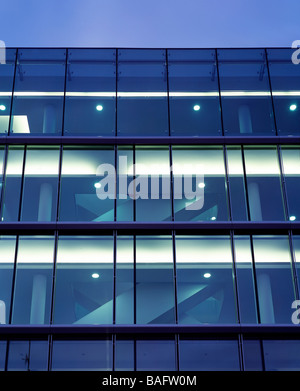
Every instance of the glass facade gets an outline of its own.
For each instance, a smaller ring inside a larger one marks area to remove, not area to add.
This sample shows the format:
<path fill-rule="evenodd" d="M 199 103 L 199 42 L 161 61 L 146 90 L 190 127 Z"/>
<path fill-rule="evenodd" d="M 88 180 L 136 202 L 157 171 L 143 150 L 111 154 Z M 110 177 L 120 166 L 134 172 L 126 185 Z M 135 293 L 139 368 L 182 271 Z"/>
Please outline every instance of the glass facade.
<path fill-rule="evenodd" d="M 299 370 L 297 329 L 300 285 L 300 212 L 299 199 L 300 183 L 299 68 L 291 62 L 291 49 L 28 49 L 7 49 L 6 63 L 0 65 L 0 329 L 0 371 L 246 371 Z"/>

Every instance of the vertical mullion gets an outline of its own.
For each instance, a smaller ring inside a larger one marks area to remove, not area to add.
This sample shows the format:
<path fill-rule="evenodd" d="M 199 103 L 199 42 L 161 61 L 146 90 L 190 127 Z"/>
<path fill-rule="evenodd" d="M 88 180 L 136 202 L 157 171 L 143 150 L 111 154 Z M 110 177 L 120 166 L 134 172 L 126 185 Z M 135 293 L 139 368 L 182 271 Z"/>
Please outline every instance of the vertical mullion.
<path fill-rule="evenodd" d="M 248 187 L 246 170 L 246 166 L 244 152 L 244 147 L 242 144 L 241 147 L 242 162 L 243 170 L 244 182 L 246 201 L 247 211 L 247 215 L 248 221 L 251 221 L 250 207 L 249 198 Z"/>
<path fill-rule="evenodd" d="M 59 148 L 60 148 L 59 157 L 59 169 L 58 176 L 57 195 L 57 199 L 56 212 L 56 216 L 55 221 L 57 221 L 59 220 L 60 204 L 61 184 L 62 165 L 63 155 L 63 145 L 61 144 Z"/>
<path fill-rule="evenodd" d="M 278 135 L 277 123 L 276 119 L 274 102 L 273 95 L 271 80 L 269 68 L 269 64 L 267 52 L 267 49 L 264 49 L 264 54 L 266 63 L 268 78 L 270 92 L 271 98 L 271 103 L 272 107 L 274 124 L 275 128 L 275 135 Z"/>
<path fill-rule="evenodd" d="M 234 236 L 234 232 L 232 231 L 230 231 L 230 239 L 232 258 L 232 267 L 234 283 L 234 286 L 236 298 L 237 318 L 238 324 L 239 322 L 240 325 L 241 321 L 239 294 L 238 285 L 236 267 L 236 258 L 235 253 Z"/>
<path fill-rule="evenodd" d="M 287 193 L 286 184 L 285 179 L 283 166 L 282 161 L 282 152 L 281 147 L 279 144 L 276 148 L 278 158 L 280 173 L 281 192 L 282 192 L 283 203 L 286 220 L 289 220 L 290 215 L 289 210 L 288 200 Z"/>
<path fill-rule="evenodd" d="M 20 194 L 19 206 L 18 217 L 18 221 L 22 220 L 21 219 L 22 208 L 23 198 L 23 193 L 24 183 L 25 177 L 24 179 L 25 169 L 26 160 L 27 150 L 28 146 L 26 145 L 24 146 L 23 157 L 22 175 L 21 179 Z"/>
<path fill-rule="evenodd" d="M 116 255 L 117 247 L 117 239 L 116 232 L 114 229 L 113 236 L 113 324 L 116 324 L 116 263 L 117 259 Z"/>
<path fill-rule="evenodd" d="M 173 168 L 173 164 L 172 149 L 172 145 L 169 145 L 169 156 L 170 174 L 170 189 L 171 207 L 171 221 L 175 221 L 175 217 L 174 200 L 174 183 Z"/>
<path fill-rule="evenodd" d="M 215 64 L 217 71 L 218 89 L 219 100 L 220 112 L 221 126 L 221 130 L 223 137 L 225 134 L 224 124 L 223 117 L 223 112 L 222 105 L 221 92 L 220 81 L 219 68 L 218 55 L 218 51 L 219 50 L 215 49 Z"/>
<path fill-rule="evenodd" d="M 67 78 L 68 66 L 68 48 L 66 48 L 65 57 L 65 69 L 64 84 L 63 101 L 62 119 L 62 126 L 61 135 L 64 136 L 64 131 L 65 113 L 66 93 Z"/>
<path fill-rule="evenodd" d="M 240 369 L 241 371 L 245 371 L 245 366 L 244 353 L 243 340 L 243 336 L 242 334 L 238 334 L 238 338 L 239 352 L 239 357 Z"/>
<path fill-rule="evenodd" d="M 232 209 L 231 198 L 230 187 L 228 169 L 227 147 L 224 143 L 223 148 L 223 154 L 225 170 L 226 189 L 227 191 L 227 203 L 229 214 L 229 220 L 232 221 Z"/>
<path fill-rule="evenodd" d="M 296 263 L 296 258 L 294 250 L 293 240 L 293 236 L 291 231 L 289 231 L 289 244 L 291 255 L 292 272 L 294 289 L 295 297 L 296 301 L 300 299 L 299 292 L 299 283 L 297 274 Z"/>
<path fill-rule="evenodd" d="M 261 318 L 259 300 L 258 289 L 256 272 L 255 257 L 253 241 L 253 238 L 251 234 L 250 237 L 250 246 L 252 262 L 252 266 L 254 283 L 255 298 L 256 302 L 257 316 L 257 320 L 260 325 L 261 322 Z"/>
<path fill-rule="evenodd" d="M 7 169 L 8 155 L 9 151 L 9 147 L 6 143 L 5 148 L 5 155 L 3 165 L 2 179 L 1 182 L 2 184 L 0 194 L 0 216 L 2 219 L 4 210 L 3 211 L 4 204 L 3 206 L 5 192 L 6 174 Z"/>
<path fill-rule="evenodd" d="M 166 60 L 165 64 L 166 68 L 166 72 L 167 86 L 167 101 L 168 119 L 168 136 L 171 136 L 171 132 L 170 117 L 170 107 L 169 84 L 169 72 L 168 55 L 168 51 L 166 48 L 165 52 Z"/>
<path fill-rule="evenodd" d="M 56 268 L 57 263 L 57 259 L 58 241 L 58 231 L 55 231 L 54 244 L 53 266 L 52 280 L 51 295 L 50 314 L 50 324 L 53 324 L 53 316 L 54 306 L 55 288 Z"/>
<path fill-rule="evenodd" d="M 115 130 L 114 134 L 116 138 L 118 135 L 118 130 L 117 132 L 118 124 L 118 53 L 119 49 L 116 49 L 116 59 L 115 76 L 116 74 L 115 81 L 115 91 L 116 89 L 115 98 L 116 102 L 115 103 Z"/>
<path fill-rule="evenodd" d="M 8 127 L 8 135 L 10 135 L 11 126 L 12 120 L 13 107 L 14 95 L 15 86 L 16 76 L 17 65 L 18 61 L 19 49 L 16 49 L 15 63 L 14 70 L 13 80 L 12 91 L 11 100 L 10 111 Z"/>

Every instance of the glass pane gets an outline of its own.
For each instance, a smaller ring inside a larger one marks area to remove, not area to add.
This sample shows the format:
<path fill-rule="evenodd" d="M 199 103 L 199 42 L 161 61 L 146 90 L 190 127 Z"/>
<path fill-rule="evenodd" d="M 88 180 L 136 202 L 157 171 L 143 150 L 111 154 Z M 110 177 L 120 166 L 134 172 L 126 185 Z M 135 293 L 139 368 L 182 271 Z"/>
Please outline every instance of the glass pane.
<path fill-rule="evenodd" d="M 293 250 L 294 254 L 295 264 L 297 275 L 298 279 L 297 277 L 298 288 L 300 291 L 300 235 L 293 235 L 293 240 L 292 238 L 293 246 Z"/>
<path fill-rule="evenodd" d="M 118 89 L 117 114 L 118 134 L 121 136 L 168 136 L 168 111 L 167 88 L 167 79 L 165 50 L 121 49 L 118 52 Z"/>
<path fill-rule="evenodd" d="M 279 341 L 271 340 L 264 340 L 263 343 L 264 354 L 265 366 L 266 371 L 300 371 L 300 356 L 299 358 L 300 340 L 277 340 Z"/>
<path fill-rule="evenodd" d="M 267 49 L 268 56 L 270 76 L 275 113 L 278 133 L 280 135 L 289 135 L 300 136 L 300 67 L 296 65 L 292 62 L 292 55 L 295 49 L 285 48 L 287 49 Z"/>
<path fill-rule="evenodd" d="M 138 371 L 176 371 L 175 348 L 175 341 L 161 340 L 152 340 L 146 341 L 136 340 L 137 368 Z"/>
<path fill-rule="evenodd" d="M 110 147 L 106 149 L 97 149 L 87 148 L 83 150 L 74 148 L 70 149 L 65 148 L 63 152 L 61 183 L 61 190 L 59 220 L 62 221 L 114 221 L 115 176 L 114 157 L 114 150 Z"/>
<path fill-rule="evenodd" d="M 254 255 L 258 294 L 261 323 L 274 323 L 291 324 L 291 318 L 292 312 L 291 307 L 292 303 L 295 299 L 291 266 L 291 257 L 289 245 L 289 240 L 287 236 L 253 236 Z"/>
<path fill-rule="evenodd" d="M 0 341 L 0 371 L 4 371 L 5 370 L 5 366 L 6 350 L 6 345 L 7 345 L 6 341 Z"/>
<path fill-rule="evenodd" d="M 48 148 L 36 148 L 32 147 L 27 149 L 26 154 L 26 161 L 24 174 L 24 178 L 21 221 L 56 221 L 57 205 L 58 175 L 59 167 L 59 151 L 58 147 Z"/>
<path fill-rule="evenodd" d="M 176 136 L 185 136 L 222 135 L 219 96 L 218 77 L 214 50 L 168 50 L 169 93 L 170 119 L 171 135 Z"/>
<path fill-rule="evenodd" d="M 175 220 L 180 221 L 203 221 L 228 220 L 228 213 L 227 198 L 223 148 L 173 147 L 173 154 L 174 196 L 174 208 Z"/>
<path fill-rule="evenodd" d="M 241 323 L 257 323 L 257 315 L 256 300 L 254 280 L 253 272 L 252 257 L 250 240 L 250 236 L 234 236 L 235 258 L 235 263 L 237 278 L 238 291 L 240 318 Z"/>
<path fill-rule="evenodd" d="M 246 195 L 245 190 L 244 175 L 242 158 L 241 147 L 231 147 L 231 146 L 227 148 L 227 158 L 228 176 L 230 191 L 231 208 L 232 216 L 232 220 L 237 221 L 244 221 L 248 220 L 247 211 Z"/>
<path fill-rule="evenodd" d="M 244 152 L 249 202 L 251 221 L 263 221 L 267 220 L 272 221 L 276 221 L 285 220 L 285 216 L 283 204 L 283 200 L 280 176 L 280 171 L 277 150 L 274 148 L 245 148 Z"/>
<path fill-rule="evenodd" d="M 23 169 L 24 147 L 9 147 L 8 152 L 5 180 L 3 192 L 2 215 L 1 221 L 18 221 L 19 217 L 19 209 L 21 189 L 22 175 Z"/>
<path fill-rule="evenodd" d="M 48 136 L 61 134 L 62 126 L 62 115 L 64 92 L 65 64 L 65 49 L 21 49 L 18 53 L 17 71 L 16 74 L 13 99 L 12 120 L 10 130 L 11 135 L 22 133 L 29 135 L 43 134 Z"/>
<path fill-rule="evenodd" d="M 71 237 L 67 236 L 60 236 L 58 242 L 56 266 L 55 297 L 54 306 L 54 318 L 53 323 L 58 324 L 112 324 L 113 304 L 113 238 L 104 236 L 103 237 L 89 236 L 83 237 L 75 236 Z"/>
<path fill-rule="evenodd" d="M 283 147 L 281 151 L 282 162 L 283 166 L 283 171 L 285 180 L 285 184 L 287 195 L 289 215 L 289 220 L 292 221 L 298 220 L 300 217 L 300 206 L 299 202 L 300 186 L 300 148 Z"/>
<path fill-rule="evenodd" d="M 230 238 L 226 236 L 176 236 L 176 259 L 177 281 L 178 321 L 181 324 L 204 324 L 208 323 L 213 324 L 236 323 L 237 319 L 236 314 L 236 304 L 233 279 L 231 246 L 230 245 Z"/>
<path fill-rule="evenodd" d="M 237 341 L 233 340 L 180 340 L 179 349 L 179 367 L 181 371 L 240 371 L 238 345 Z"/>
<path fill-rule="evenodd" d="M 46 371 L 48 364 L 48 341 L 10 341 L 9 344 L 8 360 L 7 369 L 10 371 Z"/>
<path fill-rule="evenodd" d="M 5 324 L 9 323 L 10 308 L 11 304 L 12 284 L 14 265 L 15 254 L 16 236 L 1 236 L 0 239 L 0 324 Z"/>
<path fill-rule="evenodd" d="M 246 371 L 262 371 L 263 369 L 262 363 L 261 346 L 261 342 L 256 340 L 243 340 L 243 350 L 244 366 Z"/>
<path fill-rule="evenodd" d="M 134 324 L 134 244 L 133 237 L 122 236 L 118 236 L 117 240 L 116 255 L 116 304 L 116 324 Z"/>
<path fill-rule="evenodd" d="M 56 340 L 53 341 L 52 362 L 52 371 L 94 371 L 98 370 L 105 371 L 112 371 L 112 345 L 111 340 L 106 340 L 100 341 L 96 340 L 82 341 L 62 341 Z"/>
<path fill-rule="evenodd" d="M 116 217 L 118 221 L 134 221 L 134 197 L 130 197 L 128 190 L 130 184 L 133 180 L 134 171 L 133 158 L 133 147 L 126 147 L 118 146 L 117 155 L 117 173 L 118 177 L 117 184 L 117 206 Z"/>
<path fill-rule="evenodd" d="M 136 150 L 135 165 L 135 180 L 129 188 L 129 192 L 133 194 L 136 201 L 136 221 L 168 221 L 172 220 L 171 199 L 170 170 L 169 149 L 161 148 L 148 148 L 141 148 Z"/>
<path fill-rule="evenodd" d="M 223 49 L 218 51 L 220 82 L 222 107 L 223 121 L 225 135 L 275 135 L 275 126 L 273 116 L 272 105 L 269 82 L 268 72 L 264 49 Z"/>
<path fill-rule="evenodd" d="M 64 135 L 91 135 L 114 136 L 115 132 L 116 74 L 115 50 L 107 49 L 69 49 L 68 54 L 68 64 L 66 86 L 65 117 L 64 118 Z"/>
<path fill-rule="evenodd" d="M 168 236 L 162 237 L 151 237 L 136 237 L 136 244 L 136 318 L 138 324 L 171 324 L 175 323 L 175 295 L 173 273 L 173 257 L 172 238 Z"/>
<path fill-rule="evenodd" d="M 15 283 L 14 294 L 12 324 L 49 324 L 50 316 L 50 311 L 52 284 L 53 265 L 54 255 L 54 237 L 47 236 L 31 237 L 21 236 L 19 239 L 17 259 Z"/>
<path fill-rule="evenodd" d="M 115 347 L 115 370 L 118 371 L 133 371 L 134 369 L 134 341 L 128 340 L 116 340 Z"/>
<path fill-rule="evenodd" d="M 0 135 L 5 135 L 8 133 L 9 125 L 9 120 L 11 105 L 11 100 L 13 85 L 14 71 L 15 67 L 16 49 L 6 49 L 1 48 L 1 51 L 5 50 L 5 63 L 1 63 L 0 70 Z"/>

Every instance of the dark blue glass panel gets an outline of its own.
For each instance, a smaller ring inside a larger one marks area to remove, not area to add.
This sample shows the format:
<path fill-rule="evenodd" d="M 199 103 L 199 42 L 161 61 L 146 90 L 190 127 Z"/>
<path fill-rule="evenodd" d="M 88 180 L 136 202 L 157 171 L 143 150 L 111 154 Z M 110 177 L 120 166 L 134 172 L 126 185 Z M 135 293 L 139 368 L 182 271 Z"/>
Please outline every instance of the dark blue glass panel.
<path fill-rule="evenodd" d="M 169 340 L 136 340 L 136 349 L 137 371 L 176 371 L 175 348 L 175 341 L 173 340 L 167 341 Z"/>
<path fill-rule="evenodd" d="M 116 76 L 116 55 L 115 50 L 107 49 L 70 49 L 68 52 L 68 64 L 66 86 L 65 117 L 64 118 L 64 135 L 79 135 L 86 136 L 90 135 L 109 136 L 115 136 L 115 130 Z"/>
<path fill-rule="evenodd" d="M 12 116 L 10 131 L 10 135 L 17 135 L 20 133 L 28 135 L 46 135 L 48 136 L 61 134 L 62 128 L 62 117 L 64 93 L 65 65 L 65 59 L 66 51 L 63 49 L 21 49 L 18 53 L 18 60 L 15 81 L 13 101 Z"/>
<path fill-rule="evenodd" d="M 118 78 L 117 89 L 118 93 L 117 114 L 118 134 L 121 136 L 165 136 L 169 135 L 168 126 L 167 76 L 165 50 L 154 50 L 122 49 L 118 51 Z"/>
<path fill-rule="evenodd" d="M 264 340 L 263 343 L 265 366 L 266 371 L 300 371 L 300 356 L 299 358 L 300 340 Z"/>
<path fill-rule="evenodd" d="M 261 342 L 256 340 L 245 340 L 244 338 L 243 343 L 243 350 L 244 366 L 246 371 L 262 371 L 263 369 L 262 363 Z"/>
<path fill-rule="evenodd" d="M 5 61 L 5 63 L 1 62 L 0 67 L 0 135 L 5 135 L 8 133 L 9 125 L 9 120 L 11 105 L 11 100 L 13 85 L 14 74 L 16 54 L 16 49 L 8 49 L 1 47 L 0 50 L 1 60 Z"/>
<path fill-rule="evenodd" d="M 180 340 L 179 347 L 179 370 L 184 371 L 239 371 L 240 369 L 239 359 L 238 342 L 235 340 Z"/>
<path fill-rule="evenodd" d="M 222 107 L 223 121 L 225 135 L 275 135 L 275 127 L 273 115 L 268 73 L 264 49 L 222 49 L 218 51 L 220 83 Z"/>
<path fill-rule="evenodd" d="M 6 341 L 0 341 L 0 371 L 4 371 L 5 369 L 5 365 L 6 351 L 7 345 Z"/>
<path fill-rule="evenodd" d="M 134 341 L 130 340 L 116 340 L 115 347 L 115 370 L 120 371 L 133 371 L 134 369 Z"/>
<path fill-rule="evenodd" d="M 293 64 L 292 57 L 296 49 L 285 48 L 287 49 L 274 49 L 276 48 L 267 50 L 272 91 L 278 135 L 289 135 L 300 136 L 300 68 L 299 64 Z M 295 57 L 299 58 L 299 55 Z"/>
<path fill-rule="evenodd" d="M 8 359 L 7 370 L 10 371 L 46 371 L 48 364 L 48 341 L 37 341 L 9 341 Z"/>
<path fill-rule="evenodd" d="M 175 50 L 168 50 L 169 93 L 170 121 L 171 135 L 178 136 L 183 136 L 222 135 L 219 98 L 218 77 L 214 50 Z"/>
<path fill-rule="evenodd" d="M 53 340 L 52 363 L 52 371 L 112 371 L 112 341 L 110 340 L 65 341 Z"/>

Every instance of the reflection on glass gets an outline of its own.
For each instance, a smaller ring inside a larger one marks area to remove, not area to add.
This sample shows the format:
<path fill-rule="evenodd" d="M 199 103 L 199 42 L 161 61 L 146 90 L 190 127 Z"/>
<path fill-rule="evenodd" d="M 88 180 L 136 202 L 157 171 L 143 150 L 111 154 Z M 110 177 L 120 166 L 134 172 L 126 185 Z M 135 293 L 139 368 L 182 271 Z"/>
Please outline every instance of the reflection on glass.
<path fill-rule="evenodd" d="M 8 356 L 7 371 L 46 371 L 48 363 L 48 341 L 35 341 L 10 341 L 9 344 Z"/>
<path fill-rule="evenodd" d="M 115 136 L 115 131 L 116 72 L 115 55 L 115 50 L 107 49 L 69 49 L 68 54 L 68 58 L 66 88 L 65 115 L 64 120 L 64 135 L 92 135 Z"/>
<path fill-rule="evenodd" d="M 274 148 L 255 148 L 249 147 L 244 150 L 246 172 L 247 178 L 247 184 L 249 201 L 250 215 L 252 221 L 279 221 L 285 220 L 282 191 L 280 177 L 280 171 L 277 150 Z"/>
<path fill-rule="evenodd" d="M 15 254 L 16 236 L 1 236 L 0 239 L 0 303 L 0 324 L 7 324 L 9 321 L 11 298 L 12 290 L 12 283 L 14 264 Z"/>
<path fill-rule="evenodd" d="M 133 237 L 122 236 L 118 236 L 116 250 L 116 288 L 116 324 L 134 324 L 134 244 Z"/>
<path fill-rule="evenodd" d="M 174 183 L 173 187 L 174 191 L 174 210 L 175 220 L 180 221 L 203 221 L 228 220 L 227 194 L 225 184 L 225 173 L 223 149 L 219 148 L 177 147 L 173 147 L 173 169 Z"/>
<path fill-rule="evenodd" d="M 231 210 L 232 216 L 232 220 L 237 221 L 243 221 L 247 220 L 247 208 L 245 188 L 244 178 L 244 174 L 241 149 L 240 147 L 229 146 L 231 147 L 227 147 L 227 157 L 228 177 L 230 190 Z"/>
<path fill-rule="evenodd" d="M 300 342 L 299 340 L 264 340 L 263 345 L 265 365 L 265 371 L 300 371 L 300 360 L 299 356 Z"/>
<path fill-rule="evenodd" d="M 9 120 L 11 105 L 11 100 L 13 84 L 14 73 L 15 65 L 16 49 L 6 49 L 0 48 L 2 54 L 5 49 L 5 63 L 1 62 L 0 71 L 0 135 L 8 134 L 9 124 Z"/>
<path fill-rule="evenodd" d="M 37 237 L 21 236 L 19 239 L 17 259 L 15 283 L 12 318 L 12 324 L 49 324 L 50 318 L 50 308 L 52 285 L 52 280 L 54 253 L 54 237 L 42 236 Z"/>
<path fill-rule="evenodd" d="M 55 297 L 54 302 L 54 316 L 53 323 L 58 324 L 111 324 L 113 311 L 113 237 L 78 237 L 60 236 L 58 242 L 56 266 Z"/>
<path fill-rule="evenodd" d="M 21 220 L 26 221 L 56 221 L 57 197 L 58 177 L 59 165 L 59 151 L 58 147 L 49 148 L 36 148 L 28 148 L 26 152 L 26 162 L 25 166 L 23 191 Z"/>
<path fill-rule="evenodd" d="M 282 147 L 281 153 L 285 183 L 287 194 L 289 216 L 288 217 L 290 221 L 296 221 L 300 219 L 300 206 L 299 202 L 300 186 L 300 149 L 291 147 Z"/>
<path fill-rule="evenodd" d="M 135 179 L 132 188 L 134 192 L 136 200 L 136 221 L 170 221 L 172 213 L 171 206 L 170 166 L 169 157 L 169 149 L 161 147 L 162 148 L 141 147 L 135 151 Z"/>
<path fill-rule="evenodd" d="M 251 248 L 249 236 L 235 236 L 234 240 L 235 254 L 235 263 L 237 279 L 239 305 L 240 323 L 257 323 L 257 315 L 256 300 L 254 280 Z"/>
<path fill-rule="evenodd" d="M 269 83 L 268 70 L 266 62 L 265 53 L 263 49 L 222 49 L 218 51 L 220 81 L 223 121 L 225 135 L 275 135 L 275 126 L 273 116 L 271 96 Z"/>
<path fill-rule="evenodd" d="M 218 82 L 218 77 L 214 50 L 200 49 L 202 50 L 180 50 L 174 49 L 168 51 L 169 94 L 170 118 L 171 135 L 178 136 L 184 136 L 221 135 L 222 131 L 221 125 Z"/>
<path fill-rule="evenodd" d="M 136 350 L 137 370 L 140 371 L 176 371 L 175 348 L 175 340 L 136 340 Z"/>
<path fill-rule="evenodd" d="M 230 242 L 230 238 L 226 236 L 211 236 L 207 237 L 197 236 L 192 237 L 182 236 L 176 236 L 176 259 L 177 281 L 178 321 L 181 324 L 200 324 L 237 323 L 236 310 L 236 306 L 232 268 L 232 258 Z"/>
<path fill-rule="evenodd" d="M 52 371 L 112 371 L 112 344 L 111 340 L 107 340 L 67 341 L 53 340 L 52 363 Z"/>
<path fill-rule="evenodd" d="M 291 305 L 295 298 L 291 265 L 291 257 L 288 237 L 284 236 L 254 236 L 253 241 L 255 265 L 259 305 L 261 323 L 267 323 L 272 324 L 276 323 L 291 324 Z"/>
<path fill-rule="evenodd" d="M 115 176 L 114 159 L 114 151 L 110 146 L 106 149 L 86 148 L 87 149 L 65 148 L 63 152 L 60 195 L 59 221 L 114 221 Z"/>
<path fill-rule="evenodd" d="M 141 49 L 120 49 L 118 52 L 118 75 L 117 91 L 118 89 L 117 114 L 118 134 L 121 136 L 166 136 L 169 134 L 168 129 L 168 112 L 167 89 L 167 78 L 165 50 L 149 49 L 145 50 Z"/>
<path fill-rule="evenodd" d="M 19 209 L 21 188 L 24 154 L 24 147 L 9 147 L 8 152 L 8 156 L 7 160 L 5 181 L 4 185 L 3 194 L 2 210 L 2 214 L 1 221 L 18 221 L 19 217 Z"/>
<path fill-rule="evenodd" d="M 238 344 L 237 340 L 180 340 L 179 349 L 179 369 L 182 371 L 217 371 L 215 370 L 224 371 L 240 371 Z"/>
<path fill-rule="evenodd" d="M 137 237 L 136 242 L 136 323 L 140 324 L 164 324 L 175 323 L 175 297 L 173 273 L 173 259 L 172 238 L 168 236 L 160 237 Z"/>
<path fill-rule="evenodd" d="M 10 134 L 13 135 L 21 133 L 29 135 L 43 134 L 48 136 L 61 134 L 62 126 L 62 115 L 64 91 L 65 63 L 65 49 L 21 49 L 18 53 L 18 59 L 13 98 L 12 117 L 10 129 Z"/>
<path fill-rule="evenodd" d="M 269 65 L 270 76 L 277 128 L 279 135 L 289 135 L 300 136 L 300 69 L 292 61 L 292 55 L 295 50 L 290 48 L 280 49 L 274 49 L 267 49 Z"/>

